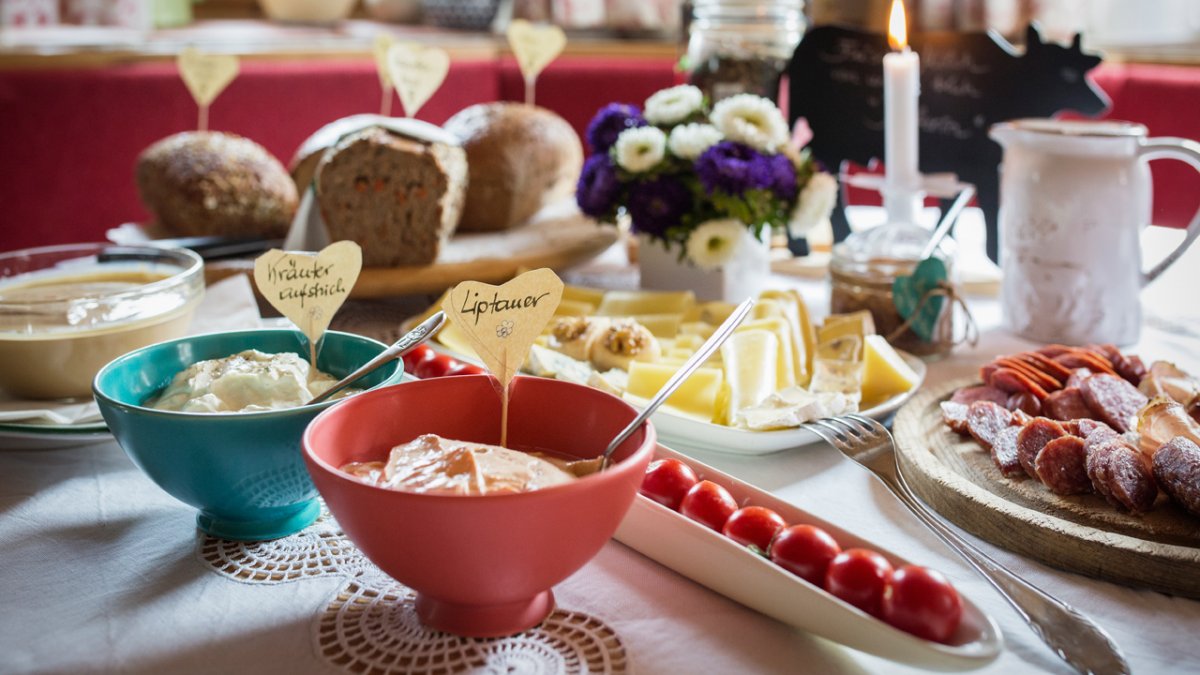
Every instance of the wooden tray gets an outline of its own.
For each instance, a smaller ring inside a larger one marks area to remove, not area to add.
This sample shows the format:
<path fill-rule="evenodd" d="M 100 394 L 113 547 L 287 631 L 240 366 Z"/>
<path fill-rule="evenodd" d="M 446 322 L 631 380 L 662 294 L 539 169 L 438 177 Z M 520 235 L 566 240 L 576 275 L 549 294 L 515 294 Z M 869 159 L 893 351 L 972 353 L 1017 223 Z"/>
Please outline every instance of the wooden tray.
<path fill-rule="evenodd" d="M 1058 568 L 1130 586 L 1147 588 L 1174 595 L 1200 599 L 1200 519 L 1191 516 L 1160 495 L 1155 510 L 1141 517 L 1118 511 L 1097 495 L 1059 497 L 1032 479 L 1012 479 L 1002 476 L 985 451 L 972 439 L 960 437 L 943 424 L 939 404 L 960 387 L 976 383 L 959 379 L 919 393 L 898 412 L 893 427 L 901 473 L 917 495 L 946 518 L 979 537 L 997 545 Z"/>
<path fill-rule="evenodd" d="M 585 261 L 604 251 L 618 239 L 618 231 L 614 226 L 600 224 L 584 215 L 577 214 L 543 219 L 503 232 L 459 234 L 451 238 L 433 265 L 389 268 L 363 268 L 350 298 L 373 298 L 422 293 L 438 293 L 464 280 L 472 280 L 488 283 L 501 283 L 515 276 L 519 269 L 549 267 L 557 271 Z M 253 273 L 253 258 L 216 261 L 206 264 L 206 282 L 211 283 L 234 274 Z"/>

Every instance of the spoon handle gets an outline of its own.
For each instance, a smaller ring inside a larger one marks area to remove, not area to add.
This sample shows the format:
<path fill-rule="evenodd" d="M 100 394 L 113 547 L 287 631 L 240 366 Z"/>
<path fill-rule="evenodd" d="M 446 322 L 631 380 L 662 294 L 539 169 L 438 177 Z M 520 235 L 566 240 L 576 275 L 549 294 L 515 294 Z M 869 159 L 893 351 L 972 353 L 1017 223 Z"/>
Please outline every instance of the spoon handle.
<path fill-rule="evenodd" d="M 309 404 L 320 403 L 395 358 L 402 356 L 416 346 L 424 342 L 438 330 L 446 320 L 444 312 L 438 311 L 428 319 L 418 325 L 389 347 L 365 364 L 310 401 Z"/>
<path fill-rule="evenodd" d="M 651 416 L 687 378 L 717 350 L 734 331 L 754 306 L 754 299 L 748 298 L 740 304 L 709 338 L 676 372 L 647 404 L 643 410 L 619 433 L 607 447 L 602 457 L 601 468 L 607 466 L 611 454 Z"/>

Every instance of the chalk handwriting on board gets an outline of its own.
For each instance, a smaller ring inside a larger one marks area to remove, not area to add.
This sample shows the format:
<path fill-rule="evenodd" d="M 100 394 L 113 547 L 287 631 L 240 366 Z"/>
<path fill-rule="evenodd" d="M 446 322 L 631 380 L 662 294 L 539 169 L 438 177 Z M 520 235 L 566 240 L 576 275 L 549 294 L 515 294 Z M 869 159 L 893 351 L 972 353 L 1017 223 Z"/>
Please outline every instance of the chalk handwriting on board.
<path fill-rule="evenodd" d="M 996 33 L 929 33 L 912 35 L 912 47 L 921 57 L 920 144 L 920 168 L 923 173 L 951 172 L 977 187 L 977 199 L 988 225 L 988 255 L 997 258 L 996 225 L 999 202 L 998 170 L 1002 149 L 986 136 L 991 124 L 1022 117 L 1047 117 L 1067 109 L 1090 115 L 1100 114 L 1108 105 L 1108 98 L 1085 77 L 1100 62 L 1099 57 L 1082 53 L 1078 36 L 1069 48 L 1044 42 L 1032 25 L 1026 31 L 1026 52 L 1020 53 Z M 813 155 L 833 171 L 847 161 L 866 166 L 872 159 L 883 159 L 882 57 L 890 51 L 885 35 L 834 26 L 821 26 L 808 32 L 794 53 L 788 72 L 790 122 L 805 116 L 814 136 L 810 144 Z M 849 232 L 842 202 L 833 214 L 835 239 L 843 239 Z"/>

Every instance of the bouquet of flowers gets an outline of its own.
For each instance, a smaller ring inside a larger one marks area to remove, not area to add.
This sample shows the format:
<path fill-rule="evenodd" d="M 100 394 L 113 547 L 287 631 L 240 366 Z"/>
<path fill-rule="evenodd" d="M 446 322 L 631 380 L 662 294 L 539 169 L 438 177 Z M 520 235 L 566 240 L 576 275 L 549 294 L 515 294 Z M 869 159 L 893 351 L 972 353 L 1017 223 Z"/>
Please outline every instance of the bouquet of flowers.
<path fill-rule="evenodd" d="M 793 145 L 784 116 L 770 100 L 746 93 L 721 100 L 710 108 L 701 91 L 692 85 L 680 85 L 656 92 L 645 101 L 644 112 L 633 105 L 609 104 L 600 110 L 589 125 L 586 136 L 593 153 L 584 163 L 575 198 L 584 214 L 613 223 L 621 212 L 630 216 L 632 231 L 679 252 L 679 258 L 702 268 L 717 268 L 732 258 L 747 229 L 760 239 L 764 228 L 787 228 L 797 237 L 828 216 L 837 199 L 837 179 L 819 170 L 807 151 Z"/>

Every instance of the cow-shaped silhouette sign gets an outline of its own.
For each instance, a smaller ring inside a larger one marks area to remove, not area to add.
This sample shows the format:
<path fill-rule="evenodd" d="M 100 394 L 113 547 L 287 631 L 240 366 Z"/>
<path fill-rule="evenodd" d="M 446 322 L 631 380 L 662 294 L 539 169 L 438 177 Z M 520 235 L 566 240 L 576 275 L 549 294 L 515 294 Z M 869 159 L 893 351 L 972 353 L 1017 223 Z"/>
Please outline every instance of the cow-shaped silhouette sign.
<path fill-rule="evenodd" d="M 986 135 L 991 124 L 1016 118 L 1048 117 L 1066 109 L 1093 116 L 1107 109 L 1108 97 L 1086 78 L 1086 73 L 1100 63 L 1100 57 L 1081 52 L 1079 34 L 1069 47 L 1043 42 L 1036 28 L 1030 25 L 1023 54 L 996 33 L 928 33 L 912 35 L 911 47 L 920 54 L 921 76 L 920 115 L 920 170 L 924 173 L 950 172 L 977 188 L 977 202 L 986 217 L 989 257 L 998 259 L 997 216 L 999 205 L 999 166 L 1003 149 Z M 883 159 L 883 56 L 890 51 L 886 35 L 824 25 L 808 32 L 796 50 L 789 66 L 789 110 L 792 123 L 804 116 L 814 135 L 809 146 L 815 158 L 836 172 L 847 160 L 865 166 L 873 159 Z M 845 239 L 849 232 L 844 210 L 844 197 L 840 197 L 832 218 L 835 240 Z"/>

